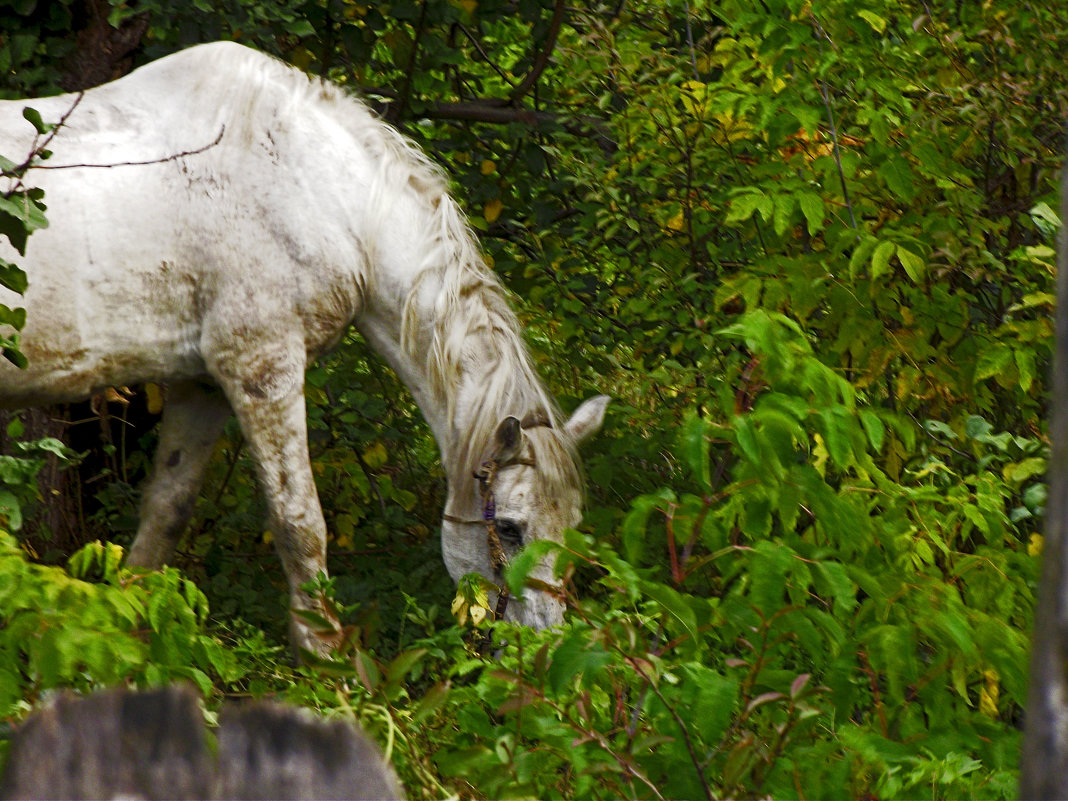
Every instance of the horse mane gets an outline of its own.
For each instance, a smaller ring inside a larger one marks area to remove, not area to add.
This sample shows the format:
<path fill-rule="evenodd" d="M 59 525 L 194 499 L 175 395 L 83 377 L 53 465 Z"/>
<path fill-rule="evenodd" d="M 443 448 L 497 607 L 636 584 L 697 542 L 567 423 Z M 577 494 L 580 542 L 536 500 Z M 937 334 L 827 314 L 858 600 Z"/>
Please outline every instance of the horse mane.
<path fill-rule="evenodd" d="M 539 471 L 554 495 L 569 488 L 582 490 L 582 481 L 574 444 L 560 427 L 561 417 L 558 406 L 544 389 L 523 340 L 518 320 L 499 278 L 490 269 L 462 212 L 448 190 L 444 173 L 395 129 L 378 120 L 380 133 L 392 143 L 389 181 L 407 180 L 409 185 L 418 189 L 428 207 L 430 223 L 425 241 L 419 274 L 410 291 L 404 307 L 401 330 L 402 347 L 416 360 L 425 352 L 425 368 L 435 394 L 446 405 L 448 419 L 454 419 L 465 359 L 475 341 L 485 351 L 480 354 L 484 368 L 478 387 L 476 408 L 469 411 L 470 426 L 458 446 L 460 492 L 474 486 L 473 474 L 483 460 L 489 457 L 498 424 L 508 415 L 521 419 L 531 414 L 549 421 L 549 425 L 526 430 Z M 429 332 L 420 317 L 419 290 L 429 281 L 436 289 L 433 318 Z"/>
<path fill-rule="evenodd" d="M 521 335 L 519 323 L 497 276 L 490 270 L 462 211 L 449 193 L 445 172 L 402 134 L 377 116 L 362 100 L 338 85 L 306 74 L 275 59 L 231 42 L 208 45 L 223 58 L 240 62 L 251 71 L 248 91 L 263 98 L 259 90 L 265 82 L 286 89 L 291 107 L 325 109 L 371 156 L 378 168 L 366 206 L 382 219 L 390 213 L 389 197 L 403 187 L 413 192 L 428 216 L 417 276 L 404 304 L 400 332 L 401 346 L 412 359 L 422 361 L 433 395 L 446 406 L 448 420 L 454 420 L 465 364 L 469 364 L 472 342 L 486 349 L 479 355 L 485 367 L 477 390 L 477 408 L 470 410 L 471 426 L 452 447 L 459 461 L 457 490 L 463 493 L 475 484 L 472 474 L 491 451 L 497 426 L 506 417 L 533 414 L 547 419 L 551 425 L 526 430 L 542 478 L 554 494 L 570 489 L 580 491 L 583 483 L 573 441 L 560 426 L 560 411 L 541 384 Z M 435 289 L 431 319 L 425 320 L 426 304 L 420 302 L 422 289 L 428 284 Z M 369 240 L 363 244 L 374 281 L 375 243 Z M 243 85 L 228 69 L 230 86 Z M 378 230 L 374 223 L 363 230 Z M 255 105 L 256 98 L 243 101 Z"/>

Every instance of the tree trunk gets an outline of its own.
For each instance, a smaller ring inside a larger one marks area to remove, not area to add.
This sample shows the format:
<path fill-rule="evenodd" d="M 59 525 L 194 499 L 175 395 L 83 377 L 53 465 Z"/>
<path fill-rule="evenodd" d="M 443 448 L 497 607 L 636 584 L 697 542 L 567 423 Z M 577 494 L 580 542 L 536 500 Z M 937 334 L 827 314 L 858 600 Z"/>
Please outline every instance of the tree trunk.
<path fill-rule="evenodd" d="M 84 0 L 80 9 L 81 25 L 76 37 L 75 49 L 67 59 L 61 84 L 66 91 L 79 91 L 117 79 L 130 71 L 133 65 L 132 53 L 140 46 L 141 40 L 148 26 L 148 14 L 143 14 L 127 19 L 117 29 L 109 24 L 108 17 L 112 9 L 108 0 Z"/>

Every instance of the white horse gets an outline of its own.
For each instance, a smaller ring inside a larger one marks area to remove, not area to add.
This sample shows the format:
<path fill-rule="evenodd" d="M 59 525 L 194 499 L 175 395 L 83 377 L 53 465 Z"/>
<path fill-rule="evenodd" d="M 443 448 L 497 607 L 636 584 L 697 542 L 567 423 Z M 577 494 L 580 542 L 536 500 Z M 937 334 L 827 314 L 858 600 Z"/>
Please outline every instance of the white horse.
<path fill-rule="evenodd" d="M 0 152 L 13 160 L 30 151 L 36 133 L 21 112 L 29 104 L 51 123 L 71 112 L 48 146 L 54 155 L 26 179 L 45 190 L 49 227 L 30 236 L 25 259 L 0 249 L 0 254 L 24 267 L 31 283 L 24 299 L 0 288 L 0 302 L 28 309 L 21 347 L 30 364 L 22 371 L 0 359 L 0 407 L 17 408 L 85 398 L 110 386 L 156 381 L 168 386 L 158 453 L 142 502 L 140 526 L 127 561 L 156 568 L 171 559 L 225 421 L 235 413 L 254 459 L 294 609 L 317 608 L 300 586 L 326 569 L 326 528 L 309 464 L 303 384 L 306 366 L 336 344 L 352 322 L 408 386 L 439 444 L 449 488 L 442 528 L 443 557 L 454 580 L 473 571 L 498 581 L 486 534 L 495 530 L 507 553 L 532 540 L 559 539 L 564 528 L 579 524 L 582 495 L 575 445 L 599 429 L 608 399 L 598 395 L 563 421 L 536 376 L 501 286 L 487 266 L 440 172 L 408 141 L 348 94 L 254 51 L 232 43 L 214 43 L 170 55 L 110 84 L 76 95 L 0 103 Z M 505 613 L 516 622 L 543 628 L 562 621 L 563 605 L 548 561 L 531 574 L 549 588 L 526 591 Z M 323 644 L 298 621 L 290 627 L 294 645 L 322 652 Z M 487 462 L 497 470 L 480 481 L 473 475 Z"/>

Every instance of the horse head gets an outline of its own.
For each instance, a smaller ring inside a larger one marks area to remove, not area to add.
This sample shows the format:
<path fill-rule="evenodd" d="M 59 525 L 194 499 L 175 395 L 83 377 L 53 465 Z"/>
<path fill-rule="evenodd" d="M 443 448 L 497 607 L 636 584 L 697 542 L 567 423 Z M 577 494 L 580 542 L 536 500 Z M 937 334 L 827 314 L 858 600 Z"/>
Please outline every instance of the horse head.
<path fill-rule="evenodd" d="M 524 547 L 541 540 L 562 543 L 565 529 L 577 526 L 582 518 L 583 488 L 575 452 L 578 444 L 599 431 L 609 397 L 599 396 L 586 400 L 562 426 L 553 426 L 545 415 L 532 413 L 521 419 L 510 415 L 498 422 L 487 457 L 476 471 L 472 497 L 457 506 L 452 496 L 446 508 L 480 508 L 479 518 L 443 515 L 443 555 L 451 576 L 457 581 L 466 573 L 477 572 L 502 587 L 502 567 Z M 498 599 L 497 608 L 505 619 L 541 630 L 562 623 L 564 608 L 562 586 L 554 571 L 556 552 L 550 552 L 528 573 L 528 583 L 542 588 L 527 587 L 521 597 Z"/>

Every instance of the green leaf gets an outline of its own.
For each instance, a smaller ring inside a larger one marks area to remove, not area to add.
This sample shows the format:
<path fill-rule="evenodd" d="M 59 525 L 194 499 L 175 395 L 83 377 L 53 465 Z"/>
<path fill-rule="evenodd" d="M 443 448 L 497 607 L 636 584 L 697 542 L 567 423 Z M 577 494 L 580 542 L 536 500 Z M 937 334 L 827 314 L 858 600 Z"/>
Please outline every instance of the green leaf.
<path fill-rule="evenodd" d="M 644 546 L 649 516 L 658 505 L 660 500 L 656 495 L 645 495 L 637 498 L 631 503 L 631 508 L 624 517 L 620 527 L 620 531 L 625 552 L 629 561 L 636 564 L 641 562 L 644 551 Z"/>
<path fill-rule="evenodd" d="M 411 721 L 414 726 L 421 723 L 444 706 L 450 695 L 450 682 L 446 680 L 438 683 L 429 689 L 412 709 L 411 716 Z"/>
<path fill-rule="evenodd" d="M 2 523 L 12 531 L 17 531 L 21 528 L 23 521 L 21 510 L 21 506 L 17 497 L 6 489 L 0 488 L 0 523 Z"/>
<path fill-rule="evenodd" d="M 21 330 L 25 326 L 26 318 L 26 310 L 23 308 L 18 308 L 12 309 L 3 304 L 0 304 L 0 325 L 7 325 L 11 326 L 17 330 Z"/>
<path fill-rule="evenodd" d="M 415 648 L 403 652 L 394 658 L 387 669 L 387 680 L 394 683 L 402 681 L 425 656 L 429 650 L 425 648 Z"/>
<path fill-rule="evenodd" d="M 771 500 L 766 497 L 758 495 L 746 499 L 744 511 L 745 512 L 743 529 L 747 536 L 754 539 L 762 540 L 770 535 L 773 523 Z"/>
<path fill-rule="evenodd" d="M 755 211 L 765 203 L 767 199 L 763 193 L 748 193 L 732 197 L 729 206 L 729 211 L 724 221 L 726 223 L 745 221 L 751 217 Z"/>
<path fill-rule="evenodd" d="M 791 194 L 779 194 L 774 197 L 773 227 L 777 236 L 782 236 L 790 227 L 792 214 L 796 201 L 795 197 Z"/>
<path fill-rule="evenodd" d="M 605 651 L 601 643 L 591 641 L 589 634 L 586 630 L 579 630 L 566 637 L 558 647 L 552 652 L 551 661 L 546 672 L 546 677 L 550 688 L 554 695 L 559 695 L 575 677 L 582 674 L 584 684 L 592 684 L 606 665 L 611 661 L 611 655 Z"/>
<path fill-rule="evenodd" d="M 839 619 L 847 619 L 857 605 L 856 586 L 846 570 L 845 566 L 840 563 L 832 561 L 818 561 L 811 564 L 813 579 L 817 588 L 822 594 L 831 596 L 835 616 Z"/>
<path fill-rule="evenodd" d="M 874 251 L 879 244 L 879 240 L 874 237 L 869 236 L 859 243 L 854 249 L 849 262 L 849 274 L 851 278 L 856 278 L 859 274 L 862 267 L 868 263 L 871 258 Z"/>
<path fill-rule="evenodd" d="M 1018 485 L 1034 477 L 1043 475 L 1047 469 L 1048 463 L 1045 457 L 1030 457 L 1017 463 L 1007 464 L 1003 469 L 1003 475 L 1006 481 Z"/>
<path fill-rule="evenodd" d="M 901 245 L 898 245 L 896 251 L 898 258 L 910 279 L 916 284 L 922 283 L 926 274 L 926 265 L 923 258 L 915 254 Z"/>
<path fill-rule="evenodd" d="M 20 369 L 26 369 L 29 364 L 27 357 L 18 349 L 16 341 L 9 345 L 7 340 L 0 339 L 0 349 L 4 358 L 16 367 Z"/>
<path fill-rule="evenodd" d="M 44 215 L 44 206 L 32 198 L 29 192 L 17 192 L 8 196 L 0 195 L 0 235 L 6 236 L 20 255 L 24 256 L 28 235 L 36 230 L 47 227 L 48 223 Z"/>
<path fill-rule="evenodd" d="M 28 281 L 26 273 L 16 265 L 1 258 L 0 259 L 0 285 L 19 294 L 24 294 L 28 286 Z"/>
<path fill-rule="evenodd" d="M 681 707 L 687 711 L 687 717 L 703 743 L 707 746 L 717 745 L 729 726 L 737 705 L 740 683 L 698 663 L 687 663 L 682 668 L 683 685 L 680 695 Z"/>
<path fill-rule="evenodd" d="M 889 189 L 901 200 L 907 203 L 912 201 L 916 194 L 913 172 L 907 160 L 901 156 L 894 154 L 889 157 L 881 170 L 881 174 L 885 180 Z"/>
<path fill-rule="evenodd" d="M 316 31 L 311 22 L 306 19 L 299 19 L 288 25 L 288 33 L 301 38 L 315 36 Z"/>
<path fill-rule="evenodd" d="M 756 432 L 748 416 L 737 416 L 733 418 L 732 425 L 735 435 L 736 442 L 744 457 L 754 464 L 761 464 L 761 450 L 756 437 Z"/>
<path fill-rule="evenodd" d="M 710 443 L 708 435 L 710 423 L 695 414 L 689 413 L 683 423 L 680 441 L 680 454 L 701 487 L 707 493 L 711 488 Z"/>
<path fill-rule="evenodd" d="M 880 242 L 873 250 L 871 262 L 871 281 L 876 281 L 883 276 L 891 273 L 890 263 L 890 259 L 894 252 L 896 247 L 895 243 L 885 240 Z"/>
<path fill-rule="evenodd" d="M 846 410 L 838 406 L 820 409 L 820 418 L 823 424 L 822 431 L 827 449 L 835 463 L 840 469 L 847 469 L 854 461 L 850 430 L 853 423 L 853 418 Z"/>
<path fill-rule="evenodd" d="M 783 604 L 788 572 L 794 559 L 794 553 L 788 546 L 769 540 L 761 540 L 755 543 L 749 566 L 752 603 L 768 614 L 780 608 Z"/>
<path fill-rule="evenodd" d="M 859 418 L 867 436 L 870 444 L 873 451 L 877 452 L 881 451 L 885 435 L 885 428 L 881 419 L 876 413 L 867 409 L 859 411 Z"/>
<path fill-rule="evenodd" d="M 976 361 L 975 372 L 975 381 L 979 382 L 998 375 L 1005 371 L 1014 360 L 1013 352 L 1009 346 L 1001 342 L 996 342 L 980 352 Z"/>
<path fill-rule="evenodd" d="M 688 634 L 692 637 L 695 644 L 700 644 L 697 623 L 697 617 L 692 605 L 693 599 L 676 591 L 670 587 L 662 584 L 651 582 L 643 582 L 641 588 L 645 595 L 657 602 L 660 607 L 681 624 Z"/>
<path fill-rule="evenodd" d="M 1020 388 L 1025 392 L 1030 392 L 1036 376 L 1035 352 L 1029 349 L 1018 349 L 1013 351 L 1014 360 L 1018 370 Z"/>
<path fill-rule="evenodd" d="M 817 194 L 809 192 L 802 192 L 797 197 L 799 206 L 806 220 L 807 227 L 809 234 L 816 234 L 823 227 L 825 211 L 823 201 Z"/>
<path fill-rule="evenodd" d="M 55 456 L 62 462 L 69 462 L 73 458 L 77 456 L 77 453 L 67 446 L 60 440 L 52 437 L 45 437 L 26 443 L 19 443 L 20 446 L 25 445 L 19 450 L 44 452 L 49 453 Z"/>
<path fill-rule="evenodd" d="M 542 539 L 534 541 L 527 545 L 517 554 L 509 560 L 504 569 L 504 577 L 510 592 L 517 596 L 521 595 L 527 578 L 532 570 L 550 553 L 557 552 L 560 548 L 559 544 L 551 540 Z"/>
<path fill-rule="evenodd" d="M 38 134 L 45 134 L 51 131 L 55 126 L 44 122 L 39 112 L 35 109 L 31 107 L 25 107 L 22 113 L 23 117 L 33 125 Z"/>
<path fill-rule="evenodd" d="M 873 12 L 865 9 L 857 10 L 857 15 L 868 23 L 874 31 L 880 34 L 884 33 L 887 26 L 887 22 L 884 18 Z"/>

